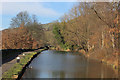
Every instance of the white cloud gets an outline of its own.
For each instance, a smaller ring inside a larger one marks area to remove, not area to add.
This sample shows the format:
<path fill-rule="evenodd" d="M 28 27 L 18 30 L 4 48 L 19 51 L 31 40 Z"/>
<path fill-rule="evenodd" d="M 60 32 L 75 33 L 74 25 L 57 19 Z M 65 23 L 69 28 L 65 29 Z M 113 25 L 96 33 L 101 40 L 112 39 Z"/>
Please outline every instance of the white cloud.
<path fill-rule="evenodd" d="M 2 13 L 2 14 L 11 15 L 15 15 L 21 11 L 27 11 L 31 14 L 35 14 L 39 16 L 58 16 L 62 14 L 58 13 L 54 10 L 50 8 L 48 8 L 42 5 L 42 3 L 37 3 L 33 2 L 35 3 L 29 2 L 30 3 L 26 2 L 23 3 L 19 2 L 20 3 L 16 2 L 4 2 L 2 5 L 2 10 L 3 8 Z"/>
<path fill-rule="evenodd" d="M 1 27 L 0 26 L 0 31 L 5 29 L 7 28 Z"/>

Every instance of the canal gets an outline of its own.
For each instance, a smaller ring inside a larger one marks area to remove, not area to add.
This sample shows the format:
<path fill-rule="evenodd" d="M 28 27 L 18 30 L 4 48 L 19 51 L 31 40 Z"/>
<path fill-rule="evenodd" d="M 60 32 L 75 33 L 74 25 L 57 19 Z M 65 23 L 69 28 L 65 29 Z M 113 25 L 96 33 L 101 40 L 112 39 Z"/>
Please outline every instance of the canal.
<path fill-rule="evenodd" d="M 109 66 L 105 64 L 103 64 L 95 60 L 89 59 L 90 58 L 85 58 L 84 55 L 81 54 L 76 52 L 69 52 L 59 51 L 51 50 L 47 50 L 45 51 L 44 51 L 40 54 L 33 60 L 29 66 L 31 68 L 27 68 L 22 78 L 117 78 L 116 72 Z"/>

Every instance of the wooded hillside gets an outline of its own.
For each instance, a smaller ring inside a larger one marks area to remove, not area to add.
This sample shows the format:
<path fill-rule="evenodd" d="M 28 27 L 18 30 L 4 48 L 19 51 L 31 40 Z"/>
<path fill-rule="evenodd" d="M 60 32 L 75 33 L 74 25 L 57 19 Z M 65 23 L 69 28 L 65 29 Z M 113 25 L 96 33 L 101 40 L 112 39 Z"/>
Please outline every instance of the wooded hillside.
<path fill-rule="evenodd" d="M 108 61 L 108 63 L 114 62 L 113 63 L 117 65 L 118 65 L 118 47 L 119 43 L 118 42 L 120 30 L 118 29 L 120 28 L 119 23 L 120 16 L 119 12 L 120 10 L 119 6 L 120 4 L 116 2 L 110 2 L 92 3 L 87 3 L 83 2 L 85 3 L 79 3 L 78 5 L 74 7 L 67 13 L 62 17 L 61 17 L 60 21 L 54 24 L 54 30 L 55 38 L 57 39 L 58 43 L 61 47 L 61 48 L 74 50 L 77 51 L 85 50 L 88 54 L 90 56 L 99 59 Z"/>

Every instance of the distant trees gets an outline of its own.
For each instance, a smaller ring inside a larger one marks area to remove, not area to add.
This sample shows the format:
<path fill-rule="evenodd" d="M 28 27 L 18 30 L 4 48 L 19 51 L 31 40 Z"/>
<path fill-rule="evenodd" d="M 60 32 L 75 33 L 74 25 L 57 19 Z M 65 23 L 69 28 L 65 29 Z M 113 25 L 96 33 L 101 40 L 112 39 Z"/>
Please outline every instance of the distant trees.
<path fill-rule="evenodd" d="M 12 18 L 11 21 L 10 27 L 13 28 L 19 27 L 22 26 L 22 27 L 25 26 L 34 25 L 32 24 L 37 25 L 39 24 L 37 19 L 36 15 L 34 15 L 30 16 L 27 11 L 21 11 L 23 12 L 19 12 L 16 16 L 17 17 Z"/>
<path fill-rule="evenodd" d="M 10 26 L 11 29 L 5 30 L 3 32 L 3 36 L 2 34 L 3 43 L 2 48 L 5 49 L 20 49 L 18 48 L 27 49 L 32 49 L 41 48 L 39 47 L 44 46 L 45 42 L 45 38 L 44 29 L 42 25 L 38 22 L 37 17 L 36 15 L 29 16 L 29 14 L 25 11 L 19 13 L 15 16 L 17 17 L 12 18 Z"/>
<path fill-rule="evenodd" d="M 20 27 L 22 24 L 23 26 L 28 24 L 28 22 L 29 24 L 31 20 L 29 14 L 25 11 L 26 12 L 21 12 L 16 15 L 16 17 L 12 18 L 10 26 L 11 28 Z"/>

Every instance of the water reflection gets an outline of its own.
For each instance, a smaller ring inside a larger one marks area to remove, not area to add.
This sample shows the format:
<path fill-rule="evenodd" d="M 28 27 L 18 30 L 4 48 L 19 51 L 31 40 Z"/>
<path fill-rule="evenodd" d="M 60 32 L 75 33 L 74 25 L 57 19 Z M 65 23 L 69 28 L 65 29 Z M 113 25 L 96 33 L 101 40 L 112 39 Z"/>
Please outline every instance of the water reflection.
<path fill-rule="evenodd" d="M 70 52 L 68 53 L 69 52 L 58 51 L 49 50 L 42 52 L 38 57 L 34 59 L 30 65 L 31 67 L 32 65 L 32 69 L 27 69 L 24 75 L 23 74 L 23 78 L 115 78 L 117 77 L 113 69 L 110 67 L 104 64 L 101 64 L 101 63 L 94 60 L 86 59 L 82 54 Z"/>

